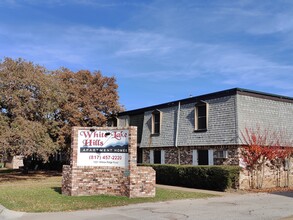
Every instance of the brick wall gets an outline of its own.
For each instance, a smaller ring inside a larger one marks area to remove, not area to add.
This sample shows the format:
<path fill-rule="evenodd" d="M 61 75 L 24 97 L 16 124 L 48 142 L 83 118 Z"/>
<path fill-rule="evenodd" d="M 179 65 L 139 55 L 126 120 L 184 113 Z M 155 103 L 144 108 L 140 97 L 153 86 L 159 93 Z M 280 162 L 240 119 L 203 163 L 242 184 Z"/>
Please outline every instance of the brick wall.
<path fill-rule="evenodd" d="M 91 128 L 74 127 L 72 131 L 72 147 L 71 162 L 69 166 L 68 165 L 63 167 L 62 189 L 62 194 L 71 196 L 92 195 L 106 194 L 111 195 L 133 197 L 151 197 L 155 196 L 155 171 L 149 167 L 137 167 L 136 161 L 137 145 L 136 127 L 122 128 L 95 128 L 95 130 L 102 130 L 129 129 L 129 147 L 128 151 L 129 155 L 128 166 L 124 167 L 77 166 L 77 153 L 78 145 L 77 140 L 78 134 L 78 130 L 82 129 L 85 130 L 90 130 Z"/>
<path fill-rule="evenodd" d="M 262 181 L 262 188 L 283 187 L 292 187 L 293 185 L 293 171 L 292 167 L 288 169 L 284 169 L 284 165 L 278 170 L 272 166 L 270 166 L 268 162 L 264 167 L 264 173 L 263 180 L 259 179 L 259 181 Z M 256 177 L 255 173 L 252 177 L 252 175 L 248 170 L 244 169 L 240 172 L 239 183 L 239 188 L 242 189 L 248 189 L 252 187 L 252 181 L 254 181 L 254 188 L 256 188 Z M 293 164 L 293 160 L 291 157 L 291 162 L 289 163 Z"/>
<path fill-rule="evenodd" d="M 236 146 L 213 146 L 212 148 L 209 146 L 190 146 L 186 147 L 179 147 L 179 149 L 174 147 L 165 147 L 147 148 L 143 148 L 143 163 L 150 163 L 150 150 L 164 150 L 165 152 L 165 164 L 178 164 L 178 154 L 180 154 L 180 164 L 183 165 L 192 165 L 193 163 L 193 158 L 192 154 L 193 150 L 206 150 L 213 149 L 214 151 L 214 165 L 239 165 L 239 154 L 238 147 Z M 217 151 L 221 151 L 226 149 L 228 153 L 227 158 L 216 158 L 217 152 Z"/>

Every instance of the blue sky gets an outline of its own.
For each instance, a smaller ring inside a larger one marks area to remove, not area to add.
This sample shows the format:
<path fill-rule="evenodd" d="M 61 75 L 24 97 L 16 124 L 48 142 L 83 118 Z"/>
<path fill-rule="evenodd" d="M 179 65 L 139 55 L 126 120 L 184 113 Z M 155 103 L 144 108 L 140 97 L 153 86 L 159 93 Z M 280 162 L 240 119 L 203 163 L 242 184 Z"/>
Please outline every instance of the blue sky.
<path fill-rule="evenodd" d="M 186 0 L 48 0 L 0 0 L 0 60 L 5 57 L 22 58 L 44 66 L 51 70 L 66 67 L 74 71 L 82 69 L 99 70 L 106 76 L 115 76 L 119 87 L 120 102 L 128 110 L 185 98 L 236 87 L 289 96 L 293 97 L 293 0 L 268 0 L 264 1 L 246 0 L 241 1 L 225 0 L 220 1 Z"/>

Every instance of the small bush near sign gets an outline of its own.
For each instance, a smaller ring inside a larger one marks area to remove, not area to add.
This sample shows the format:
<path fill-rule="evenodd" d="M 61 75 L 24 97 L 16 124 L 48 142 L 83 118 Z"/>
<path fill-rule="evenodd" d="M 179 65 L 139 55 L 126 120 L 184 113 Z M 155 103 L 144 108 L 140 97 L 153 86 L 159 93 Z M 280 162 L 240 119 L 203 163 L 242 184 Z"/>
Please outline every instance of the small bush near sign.
<path fill-rule="evenodd" d="M 238 188 L 238 183 L 239 173 L 241 168 L 237 166 L 193 166 L 171 165 L 150 165 L 155 169 L 156 173 L 156 183 L 169 185 L 182 186 L 193 188 L 206 189 L 224 191 L 230 188 Z"/>

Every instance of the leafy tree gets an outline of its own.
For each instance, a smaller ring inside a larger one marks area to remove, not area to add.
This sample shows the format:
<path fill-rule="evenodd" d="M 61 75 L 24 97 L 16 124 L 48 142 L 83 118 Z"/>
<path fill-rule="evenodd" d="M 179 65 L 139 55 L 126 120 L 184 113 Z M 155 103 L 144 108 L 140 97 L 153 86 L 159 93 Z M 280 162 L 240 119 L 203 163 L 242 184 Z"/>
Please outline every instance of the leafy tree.
<path fill-rule="evenodd" d="M 71 126 L 103 126 L 108 116 L 120 110 L 121 108 L 118 102 L 119 97 L 117 91 L 118 87 L 114 77 L 105 77 L 99 72 L 92 72 L 85 70 L 79 71 L 75 73 L 65 68 L 52 72 L 49 71 L 43 67 L 20 59 L 14 60 L 6 57 L 3 62 L 0 62 L 0 94 L 1 98 L 0 105 L 0 141 L 2 148 L 0 152 L 11 155 L 15 155 L 20 154 L 26 157 L 35 156 L 46 161 L 49 156 L 61 148 L 65 151 L 70 144 Z"/>
<path fill-rule="evenodd" d="M 116 113 L 122 109 L 118 102 L 119 98 L 117 91 L 118 86 L 114 77 L 105 77 L 98 71 L 91 72 L 87 70 L 81 70 L 76 73 L 64 68 L 54 72 L 53 75 L 59 80 L 59 84 L 62 84 L 67 96 L 67 101 L 60 106 L 60 110 L 57 116 L 56 120 L 61 123 L 59 139 L 59 144 L 67 149 L 70 144 L 71 130 L 71 126 L 101 126 L 105 125 L 107 118 Z"/>
<path fill-rule="evenodd" d="M 9 144 L 8 151 L 18 155 L 22 155 L 26 157 L 33 156 L 31 155 L 36 155 L 40 157 L 45 160 L 48 160 L 48 157 L 57 149 L 57 145 L 53 141 L 48 132 L 48 129 L 44 125 L 39 122 L 27 120 L 21 117 L 17 117 L 10 125 L 11 131 L 9 137 Z"/>
<path fill-rule="evenodd" d="M 4 115 L 0 113 L 0 147 L 0 162 L 3 163 L 6 159 L 6 150 L 9 146 L 8 140 L 9 128 L 10 130 L 8 123 L 8 118 Z"/>
<path fill-rule="evenodd" d="M 26 62 L 22 59 L 14 60 L 7 58 L 0 64 L 0 90 L 1 102 L 0 104 L 1 110 L 0 114 L 5 127 L 4 131 L 1 135 L 1 142 L 5 142 L 5 152 L 11 155 L 20 154 L 26 157 L 34 153 L 45 160 L 47 160 L 49 156 L 57 146 L 51 138 L 49 130 L 50 130 L 49 124 L 52 119 L 51 115 L 58 110 L 58 104 L 61 97 L 59 88 L 56 84 L 54 78 L 47 74 L 47 70 L 39 65 L 35 65 L 30 62 Z M 37 132 L 41 133 L 34 137 Z M 36 132 L 33 134 L 30 132 Z"/>

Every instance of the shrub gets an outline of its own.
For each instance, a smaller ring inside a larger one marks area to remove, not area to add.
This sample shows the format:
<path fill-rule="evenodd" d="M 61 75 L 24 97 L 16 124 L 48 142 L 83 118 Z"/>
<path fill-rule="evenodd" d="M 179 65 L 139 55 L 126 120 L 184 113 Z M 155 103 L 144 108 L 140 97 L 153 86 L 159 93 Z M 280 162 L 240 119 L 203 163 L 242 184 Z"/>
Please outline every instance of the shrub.
<path fill-rule="evenodd" d="M 238 181 L 239 173 L 241 168 L 237 166 L 200 166 L 178 165 L 158 165 L 146 165 L 151 166 L 156 170 L 156 182 L 159 184 L 182 186 L 193 188 L 207 189 L 214 190 L 224 191 L 230 188 L 238 188 Z"/>
<path fill-rule="evenodd" d="M 64 161 L 51 161 L 45 162 L 41 160 L 29 160 L 31 161 L 26 161 L 26 169 L 31 170 L 39 170 L 56 171 L 61 172 L 62 170 L 63 165 L 68 164 L 68 162 Z"/>
<path fill-rule="evenodd" d="M 180 184 L 179 172 L 178 168 L 180 167 L 176 165 L 148 165 L 146 166 L 151 166 L 155 169 L 156 173 L 156 183 L 161 184 L 165 184 L 172 185 L 176 186 Z"/>

